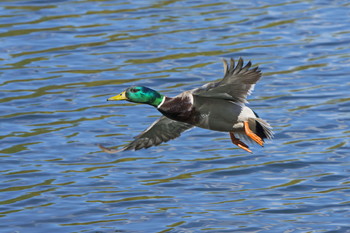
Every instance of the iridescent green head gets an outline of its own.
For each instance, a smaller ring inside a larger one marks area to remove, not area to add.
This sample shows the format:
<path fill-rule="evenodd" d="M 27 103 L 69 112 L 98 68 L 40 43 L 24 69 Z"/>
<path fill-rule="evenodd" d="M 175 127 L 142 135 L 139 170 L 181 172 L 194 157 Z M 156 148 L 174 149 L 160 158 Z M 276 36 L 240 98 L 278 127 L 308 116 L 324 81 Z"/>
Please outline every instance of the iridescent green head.
<path fill-rule="evenodd" d="M 142 86 L 133 86 L 128 88 L 123 92 L 115 96 L 109 98 L 106 100 L 126 100 L 131 102 L 148 104 L 157 107 L 163 100 L 164 96 L 162 95 L 158 92 L 152 89 Z"/>

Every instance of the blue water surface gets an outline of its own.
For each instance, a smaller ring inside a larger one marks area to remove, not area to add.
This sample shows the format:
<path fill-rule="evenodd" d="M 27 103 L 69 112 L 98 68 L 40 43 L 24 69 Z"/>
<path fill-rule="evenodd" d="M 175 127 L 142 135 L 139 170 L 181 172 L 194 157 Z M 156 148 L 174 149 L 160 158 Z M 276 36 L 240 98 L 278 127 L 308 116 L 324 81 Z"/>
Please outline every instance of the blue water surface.
<path fill-rule="evenodd" d="M 350 162 L 349 156 L 350 84 L 350 4 L 345 1 L 266 1 L 191 1 L 169 0 L 131 1 L 109 0 L 41 1 L 5 0 L 0 2 L 0 154 L 1 158 L 0 179 L 0 232 L 23 232 L 27 233 L 56 232 L 297 232 L 350 232 Z M 151 106 L 122 102 L 106 102 L 106 98 L 116 94 L 131 85 L 144 85 L 160 91 L 164 95 L 173 96 L 223 76 L 221 58 L 241 57 L 259 67 L 264 74 L 249 99 L 249 106 L 274 127 L 275 138 L 263 147 L 251 146 L 253 153 L 249 154 L 232 144 L 228 134 L 196 128 L 185 133 L 179 138 L 146 150 L 124 152 L 119 154 L 105 154 L 96 145 L 100 143 L 106 146 L 120 146 L 129 142 L 161 115 Z"/>

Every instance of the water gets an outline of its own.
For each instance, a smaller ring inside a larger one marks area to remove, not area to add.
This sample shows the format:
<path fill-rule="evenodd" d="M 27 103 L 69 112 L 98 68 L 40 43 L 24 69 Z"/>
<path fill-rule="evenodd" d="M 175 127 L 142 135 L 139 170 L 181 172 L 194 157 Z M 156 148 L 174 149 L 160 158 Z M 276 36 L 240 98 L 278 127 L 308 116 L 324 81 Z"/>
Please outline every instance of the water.
<path fill-rule="evenodd" d="M 343 1 L 167 1 L 87 1 L 1 1 L 0 34 L 1 91 L 0 98 L 1 145 L 0 232 L 252 232 L 349 232 L 350 203 L 349 154 L 350 121 L 349 75 L 350 48 L 349 44 L 350 4 Z M 262 68 L 264 75 L 250 98 L 250 106 L 274 127 L 275 139 L 263 148 L 252 147 L 254 153 L 250 154 L 233 146 L 227 133 L 214 132 L 197 128 L 185 133 L 179 138 L 156 148 L 113 155 L 102 153 L 96 145 L 119 146 L 129 141 L 155 120 L 160 115 L 153 107 L 122 102 L 106 102 L 106 98 L 118 93 L 130 85 L 145 85 L 172 96 L 223 76 L 220 58 L 246 58 Z"/>

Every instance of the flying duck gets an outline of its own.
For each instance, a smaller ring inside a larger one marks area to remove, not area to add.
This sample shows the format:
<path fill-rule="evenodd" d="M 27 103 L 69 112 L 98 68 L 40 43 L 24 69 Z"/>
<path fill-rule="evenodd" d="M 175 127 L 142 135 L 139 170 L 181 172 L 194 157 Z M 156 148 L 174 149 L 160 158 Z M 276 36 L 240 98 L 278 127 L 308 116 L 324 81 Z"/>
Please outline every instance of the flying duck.
<path fill-rule="evenodd" d="M 142 86 L 133 86 L 128 88 L 120 94 L 106 99 L 109 101 L 124 100 L 136 103 L 141 103 L 150 105 L 156 108 L 163 115 L 144 131 L 133 139 L 134 140 L 120 149 L 115 149 L 109 148 L 99 145 L 102 150 L 108 153 L 115 153 L 128 150 L 137 150 L 152 147 L 175 138 L 179 137 L 181 133 L 196 126 L 215 131 L 228 132 L 230 136 L 232 143 L 248 152 L 252 152 L 244 141 L 254 142 L 262 146 L 264 145 L 264 139 L 271 139 L 273 136 L 272 128 L 266 121 L 261 118 L 250 108 L 245 105 L 247 102 L 246 98 L 252 91 L 256 83 L 261 77 L 261 72 L 258 67 L 252 68 L 250 60 L 244 67 L 241 57 L 235 66 L 235 60 L 230 58 L 230 65 L 225 59 L 223 60 L 224 70 L 224 76 L 221 80 L 209 82 L 202 86 L 182 93 L 174 97 L 168 97 L 150 88 Z"/>

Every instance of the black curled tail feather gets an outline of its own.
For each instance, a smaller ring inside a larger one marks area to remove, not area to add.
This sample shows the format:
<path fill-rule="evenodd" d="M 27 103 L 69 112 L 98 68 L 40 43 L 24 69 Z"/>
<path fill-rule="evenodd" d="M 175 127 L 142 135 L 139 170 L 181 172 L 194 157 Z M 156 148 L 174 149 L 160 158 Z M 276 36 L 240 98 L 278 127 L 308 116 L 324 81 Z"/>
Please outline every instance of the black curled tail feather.
<path fill-rule="evenodd" d="M 267 122 L 260 118 L 255 118 L 256 127 L 255 128 L 255 132 L 260 138 L 265 139 L 272 139 L 273 137 L 272 127 Z"/>

